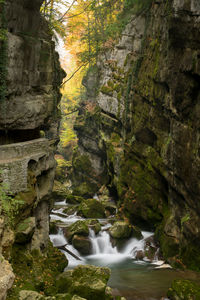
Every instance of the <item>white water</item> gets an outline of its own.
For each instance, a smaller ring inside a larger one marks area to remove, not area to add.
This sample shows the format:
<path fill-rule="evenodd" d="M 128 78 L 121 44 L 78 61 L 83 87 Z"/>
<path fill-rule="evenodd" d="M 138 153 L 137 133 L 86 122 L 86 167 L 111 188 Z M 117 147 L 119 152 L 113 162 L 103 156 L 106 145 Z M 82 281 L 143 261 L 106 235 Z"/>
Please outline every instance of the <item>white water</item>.
<path fill-rule="evenodd" d="M 112 225 L 108 224 L 104 226 L 103 225 L 102 230 L 99 234 L 95 235 L 94 231 L 90 229 L 89 237 L 91 241 L 92 245 L 92 254 L 88 256 L 83 257 L 72 245 L 68 244 L 66 248 L 81 258 L 81 264 L 87 263 L 87 260 L 93 261 L 93 260 L 97 261 L 102 265 L 117 263 L 126 259 L 129 258 L 134 260 L 138 250 L 144 250 L 145 239 L 153 234 L 150 232 L 142 232 L 143 236 L 143 240 L 138 240 L 134 238 L 129 239 L 125 244 L 121 250 L 118 250 L 117 247 L 113 247 L 112 242 L 111 244 L 110 236 L 106 230 Z M 58 234 L 50 235 L 51 240 L 55 246 L 59 246 L 67 244 L 67 241 L 63 233 L 62 229 L 59 230 Z M 65 222 L 65 224 L 70 224 L 81 219 L 74 214 L 74 215 L 67 217 L 63 218 L 55 215 L 51 215 L 52 219 L 60 220 Z M 72 267 L 76 265 L 80 264 L 80 262 L 65 252 L 64 253 L 68 259 L 69 263 L 69 267 Z"/>

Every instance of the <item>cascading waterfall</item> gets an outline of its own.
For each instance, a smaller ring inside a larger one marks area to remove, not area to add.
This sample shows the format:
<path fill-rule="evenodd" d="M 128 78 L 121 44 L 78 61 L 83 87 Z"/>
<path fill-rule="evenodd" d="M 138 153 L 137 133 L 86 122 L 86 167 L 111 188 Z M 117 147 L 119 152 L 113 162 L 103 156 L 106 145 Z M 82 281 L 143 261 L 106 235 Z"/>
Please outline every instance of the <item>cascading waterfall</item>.
<path fill-rule="evenodd" d="M 135 259 L 137 252 L 141 250 L 144 251 L 145 241 L 146 237 L 147 238 L 154 234 L 150 232 L 142 232 L 143 236 L 143 240 L 138 240 L 135 238 L 130 239 L 126 242 L 121 250 L 118 250 L 117 247 L 112 245 L 109 234 L 106 230 L 112 225 L 108 223 L 104 226 L 103 226 L 101 231 L 96 235 L 92 229 L 89 229 L 89 238 L 91 242 L 92 248 L 92 254 L 84 257 L 79 254 L 79 253 L 72 245 L 68 244 L 67 240 L 64 235 L 62 228 L 59 228 L 58 233 L 50 235 L 50 238 L 54 245 L 54 246 L 58 247 L 67 244 L 67 248 L 76 255 L 80 257 L 82 261 L 81 262 L 82 264 L 87 263 L 88 259 L 91 262 L 95 260 L 101 265 L 106 265 L 109 263 L 115 263 L 123 260 L 127 258 Z M 72 215 L 67 217 L 68 216 L 60 211 L 62 210 L 58 210 L 55 212 L 60 215 L 52 214 L 51 217 L 54 220 L 64 221 L 65 224 L 70 224 L 76 221 L 82 219 L 76 215 L 76 213 Z M 65 253 L 69 261 L 69 266 L 73 267 L 74 266 L 80 263 L 80 261 L 78 261 L 71 256 Z"/>

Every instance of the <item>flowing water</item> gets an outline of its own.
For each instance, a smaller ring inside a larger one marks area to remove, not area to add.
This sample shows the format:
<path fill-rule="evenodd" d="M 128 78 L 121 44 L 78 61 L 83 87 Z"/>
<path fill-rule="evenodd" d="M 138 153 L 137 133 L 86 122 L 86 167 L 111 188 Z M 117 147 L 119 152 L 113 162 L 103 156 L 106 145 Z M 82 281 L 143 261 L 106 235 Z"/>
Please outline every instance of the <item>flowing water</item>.
<path fill-rule="evenodd" d="M 154 261 L 150 262 L 148 259 L 138 260 L 134 259 L 138 250 L 144 250 L 145 239 L 153 235 L 154 233 L 142 231 L 143 238 L 141 241 L 134 238 L 129 239 L 119 251 L 117 247 L 113 247 L 107 229 L 112 225 L 108 223 L 108 220 L 100 220 L 101 224 L 105 224 L 99 234 L 95 235 L 94 231 L 90 229 L 90 233 L 89 236 L 92 243 L 92 254 L 87 256 L 81 256 L 77 250 L 72 245 L 68 244 L 67 249 L 71 251 L 76 255 L 81 258 L 81 262 L 69 255 L 65 253 L 69 261 L 69 264 L 67 268 L 72 268 L 79 264 L 90 264 L 98 266 L 105 266 L 111 268 L 111 276 L 108 285 L 113 288 L 114 294 L 124 296 L 128 300 L 147 300 L 166 299 L 166 293 L 171 284 L 174 279 L 179 279 L 184 278 L 197 280 L 193 272 L 186 273 L 182 271 L 178 271 L 173 269 L 160 269 L 159 267 L 163 262 L 158 261 L 155 256 Z M 51 214 L 51 219 L 61 221 L 63 226 L 70 224 L 82 218 L 75 214 L 70 216 L 68 216 L 62 212 L 62 207 Z M 50 235 L 51 240 L 55 246 L 60 246 L 68 243 L 61 227 L 57 234 Z M 57 205 L 64 205 L 64 203 L 57 203 Z"/>

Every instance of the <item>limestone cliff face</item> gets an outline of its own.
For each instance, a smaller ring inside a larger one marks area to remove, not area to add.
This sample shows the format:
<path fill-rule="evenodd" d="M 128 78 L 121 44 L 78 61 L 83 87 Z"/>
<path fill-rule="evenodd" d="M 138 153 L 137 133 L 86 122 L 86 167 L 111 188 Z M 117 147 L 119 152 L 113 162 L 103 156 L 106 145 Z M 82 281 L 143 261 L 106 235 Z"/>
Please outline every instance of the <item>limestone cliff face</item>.
<path fill-rule="evenodd" d="M 147 228 L 155 228 L 157 236 L 160 242 L 164 257 L 174 262 L 178 259 L 191 268 L 197 269 L 200 264 L 199 252 L 200 248 L 200 187 L 199 182 L 200 168 L 199 145 L 200 81 L 200 2 L 195 0 L 185 1 L 152 1 L 151 7 L 142 14 L 133 16 L 123 33 L 121 39 L 113 50 L 100 58 L 96 69 L 90 70 L 84 81 L 85 86 L 89 85 L 87 102 L 82 104 L 75 126 L 79 139 L 79 149 L 74 156 L 74 169 L 77 175 L 74 180 L 75 192 L 81 193 L 80 182 L 82 182 L 82 192 L 84 187 L 91 188 L 90 194 L 98 190 L 100 184 L 106 183 L 121 205 L 123 213 L 133 222 Z M 84 163 L 88 166 L 86 171 L 80 168 Z"/>
<path fill-rule="evenodd" d="M 20 222 L 26 220 L 24 244 L 30 248 L 43 250 L 48 242 L 48 226 L 50 202 L 49 198 L 52 189 L 55 165 L 54 154 L 59 118 L 57 106 L 60 100 L 59 86 L 65 73 L 60 69 L 58 58 L 47 23 L 39 12 L 42 0 L 33 1 L 27 0 L 7 0 L 1 1 L 0 20 L 1 28 L 0 51 L 1 83 L 0 116 L 0 167 L 1 173 L 0 177 L 1 189 L 0 222 L 0 252 L 9 257 L 12 245 L 17 239 L 17 233 L 11 227 L 18 226 L 16 231 L 20 231 Z M 5 201 L 6 197 L 2 191 L 5 187 L 15 203 L 15 212 L 12 205 L 7 210 Z M 6 290 L 11 284 L 9 279 L 0 293 L 0 299 L 4 299 Z M 39 136 L 42 129 L 43 137 Z"/>

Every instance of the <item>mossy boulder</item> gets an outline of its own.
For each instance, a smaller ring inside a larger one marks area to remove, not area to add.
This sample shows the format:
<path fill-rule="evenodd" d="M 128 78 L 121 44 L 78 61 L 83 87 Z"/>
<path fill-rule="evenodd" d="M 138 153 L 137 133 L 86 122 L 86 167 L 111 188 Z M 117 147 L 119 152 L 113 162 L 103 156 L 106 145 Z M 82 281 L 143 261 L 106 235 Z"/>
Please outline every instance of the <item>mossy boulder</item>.
<path fill-rule="evenodd" d="M 86 221 L 83 221 L 79 220 L 64 229 L 64 233 L 66 238 L 67 238 L 69 242 L 72 242 L 72 239 L 74 235 L 84 236 L 88 236 L 89 234 L 89 229 Z"/>
<path fill-rule="evenodd" d="M 87 218 L 104 218 L 105 216 L 105 212 L 103 204 L 99 201 L 95 199 L 88 199 L 84 201 L 79 205 L 78 211 L 79 213 L 80 214 Z"/>
<path fill-rule="evenodd" d="M 87 220 L 87 223 L 90 229 L 94 230 L 95 234 L 98 234 L 99 233 L 101 229 L 101 225 L 98 220 L 94 219 L 90 219 L 92 220 Z"/>
<path fill-rule="evenodd" d="M 88 255 L 91 254 L 92 250 L 92 246 L 91 242 L 89 238 L 84 236 L 74 235 L 72 240 L 72 244 L 76 250 L 77 249 L 80 253 L 80 254 L 84 255 Z"/>
<path fill-rule="evenodd" d="M 67 206 L 67 207 L 63 209 L 63 213 L 67 214 L 68 215 L 75 215 L 73 214 L 77 211 L 78 205 L 69 205 L 71 206 Z"/>
<path fill-rule="evenodd" d="M 112 238 L 117 239 L 123 239 L 130 238 L 132 233 L 132 226 L 123 221 L 117 221 L 110 227 L 109 232 Z"/>
<path fill-rule="evenodd" d="M 56 201 L 58 201 L 66 199 L 69 193 L 69 192 L 66 186 L 60 182 L 56 180 L 55 179 L 54 184 L 52 194 L 53 199 Z"/>
<path fill-rule="evenodd" d="M 49 296 L 56 295 L 57 291 L 55 285 L 55 279 L 67 266 L 68 262 L 64 254 L 56 248 L 50 243 L 49 243 L 44 255 L 38 250 L 29 251 L 24 245 L 16 244 L 13 246 L 11 256 L 13 270 L 15 274 L 17 274 L 14 284 L 8 293 L 7 300 L 19 300 L 19 292 L 22 290 L 31 290 L 37 292 L 42 291 L 45 296 Z"/>
<path fill-rule="evenodd" d="M 133 237 L 139 240 L 143 238 L 143 236 L 140 229 L 136 226 L 132 225 L 132 237 Z"/>
<path fill-rule="evenodd" d="M 188 280 L 177 280 L 173 281 L 171 288 L 168 290 L 167 295 L 171 300 L 195 300 L 200 299 L 200 285 Z"/>
<path fill-rule="evenodd" d="M 35 229 L 35 218 L 33 217 L 29 217 L 17 225 L 15 237 L 15 242 L 20 244 L 24 244 L 29 242 L 31 239 Z"/>
<path fill-rule="evenodd" d="M 110 269 L 107 268 L 97 267 L 89 265 L 78 265 L 74 270 L 70 270 L 60 275 L 57 281 L 57 285 L 58 291 L 68 290 L 69 293 L 74 295 L 75 294 L 88 300 L 102 300 L 106 298 L 105 292 L 107 283 L 110 276 Z"/>
<path fill-rule="evenodd" d="M 80 203 L 85 200 L 83 197 L 71 194 L 68 194 L 66 197 L 66 202 L 72 204 L 76 204 Z"/>

